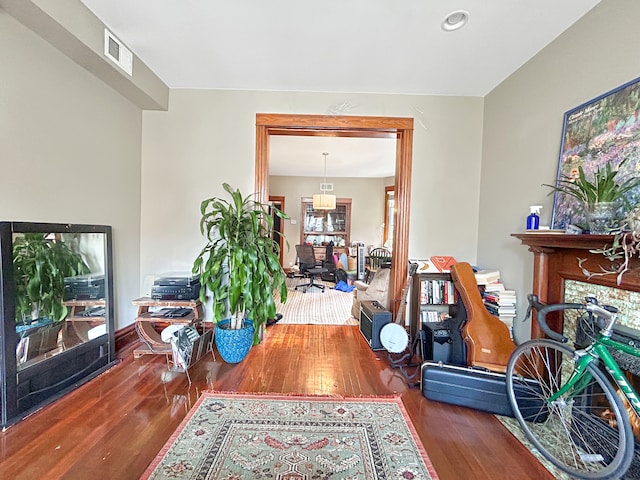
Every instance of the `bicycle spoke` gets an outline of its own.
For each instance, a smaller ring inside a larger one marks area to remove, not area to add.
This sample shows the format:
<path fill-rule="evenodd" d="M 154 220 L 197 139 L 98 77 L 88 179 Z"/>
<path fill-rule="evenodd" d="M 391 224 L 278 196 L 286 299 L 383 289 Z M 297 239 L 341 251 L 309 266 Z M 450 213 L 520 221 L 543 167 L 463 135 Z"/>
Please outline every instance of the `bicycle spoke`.
<path fill-rule="evenodd" d="M 631 455 L 633 455 L 633 439 L 629 428 L 617 429 L 618 425 L 628 424 L 628 416 L 620 399 L 603 373 L 593 364 L 588 365 L 585 372 L 578 378 L 573 388 L 562 388 L 574 375 L 576 364 L 575 352 L 566 346 L 549 340 L 533 340 L 517 347 L 507 367 L 509 397 L 515 414 L 526 436 L 547 459 L 566 472 L 577 478 L 602 478 L 616 475 L 630 463 L 631 459 L 625 450 L 631 445 Z"/>

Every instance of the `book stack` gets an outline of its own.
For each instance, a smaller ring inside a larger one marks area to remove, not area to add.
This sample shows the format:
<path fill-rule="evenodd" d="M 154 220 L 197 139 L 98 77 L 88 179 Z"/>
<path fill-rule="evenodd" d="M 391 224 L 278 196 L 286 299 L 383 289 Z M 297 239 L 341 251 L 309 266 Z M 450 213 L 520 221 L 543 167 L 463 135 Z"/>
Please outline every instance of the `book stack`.
<path fill-rule="evenodd" d="M 476 281 L 478 285 L 500 284 L 500 274 L 499 270 L 476 270 L 475 275 Z"/>
<path fill-rule="evenodd" d="M 508 326 L 510 332 L 513 332 L 513 324 L 516 314 L 516 291 L 505 288 L 500 279 L 500 272 L 497 270 L 479 270 L 476 274 L 476 278 L 484 304 L 488 311 Z"/>
<path fill-rule="evenodd" d="M 430 280 L 421 280 L 420 301 L 421 304 L 452 305 L 456 303 L 457 297 L 457 293 L 451 280 L 434 279 Z"/>

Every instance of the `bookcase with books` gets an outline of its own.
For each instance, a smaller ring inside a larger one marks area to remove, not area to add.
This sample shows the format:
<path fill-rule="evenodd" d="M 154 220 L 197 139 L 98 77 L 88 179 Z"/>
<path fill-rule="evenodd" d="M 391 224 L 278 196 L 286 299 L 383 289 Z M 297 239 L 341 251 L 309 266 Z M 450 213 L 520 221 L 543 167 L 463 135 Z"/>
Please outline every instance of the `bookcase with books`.
<path fill-rule="evenodd" d="M 412 333 L 422 326 L 423 323 L 432 322 L 439 322 L 451 316 L 457 299 L 457 294 L 450 274 L 445 272 L 439 273 L 431 272 L 414 274 L 412 278 L 411 299 L 411 326 Z"/>

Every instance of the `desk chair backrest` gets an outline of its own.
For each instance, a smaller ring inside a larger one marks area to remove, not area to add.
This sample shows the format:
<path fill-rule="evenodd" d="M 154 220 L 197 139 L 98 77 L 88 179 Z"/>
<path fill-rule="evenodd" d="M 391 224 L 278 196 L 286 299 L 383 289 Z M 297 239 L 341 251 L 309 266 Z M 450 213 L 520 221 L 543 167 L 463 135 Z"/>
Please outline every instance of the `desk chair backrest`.
<path fill-rule="evenodd" d="M 315 252 L 312 245 L 305 244 L 296 245 L 296 250 L 301 272 L 304 273 L 305 270 L 316 267 L 317 263 L 315 256 Z"/>

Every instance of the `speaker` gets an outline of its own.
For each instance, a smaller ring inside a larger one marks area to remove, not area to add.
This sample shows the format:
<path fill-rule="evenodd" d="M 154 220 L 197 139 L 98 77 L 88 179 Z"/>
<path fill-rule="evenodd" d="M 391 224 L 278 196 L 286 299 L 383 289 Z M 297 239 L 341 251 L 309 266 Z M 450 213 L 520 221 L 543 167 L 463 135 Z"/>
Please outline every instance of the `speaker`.
<path fill-rule="evenodd" d="M 366 267 L 366 259 L 365 248 L 364 244 L 359 243 L 357 246 L 357 279 L 362 281 L 365 277 Z"/>
<path fill-rule="evenodd" d="M 451 338 L 450 333 L 444 322 L 423 322 L 422 327 L 423 334 L 422 338 L 423 346 L 422 344 L 423 361 L 429 361 L 449 363 L 451 348 Z"/>
<path fill-rule="evenodd" d="M 361 301 L 360 306 L 360 331 L 372 350 L 385 350 L 380 341 L 380 331 L 386 324 L 391 322 L 391 312 L 387 311 L 383 306 L 376 301 Z"/>

